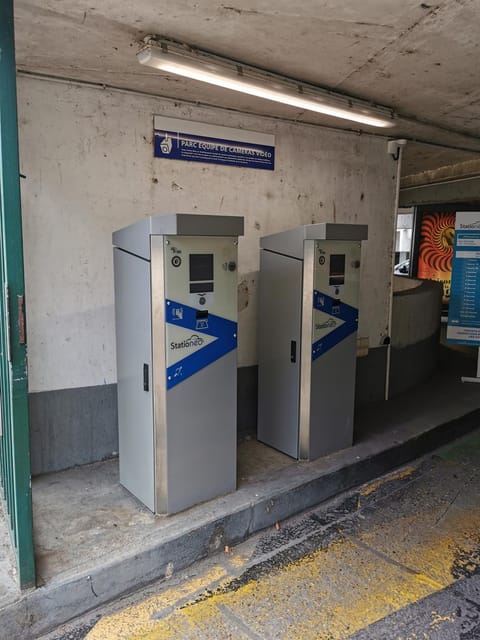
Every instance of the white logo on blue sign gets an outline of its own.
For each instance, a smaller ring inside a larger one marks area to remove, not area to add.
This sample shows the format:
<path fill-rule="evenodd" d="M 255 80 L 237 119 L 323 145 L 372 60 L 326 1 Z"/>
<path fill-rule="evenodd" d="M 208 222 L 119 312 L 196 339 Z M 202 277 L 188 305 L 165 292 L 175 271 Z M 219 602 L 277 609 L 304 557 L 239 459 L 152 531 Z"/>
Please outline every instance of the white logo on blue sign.
<path fill-rule="evenodd" d="M 167 155 L 171 153 L 172 149 L 172 138 L 166 133 L 164 138 L 163 139 L 160 143 L 160 149 L 163 154 Z"/>

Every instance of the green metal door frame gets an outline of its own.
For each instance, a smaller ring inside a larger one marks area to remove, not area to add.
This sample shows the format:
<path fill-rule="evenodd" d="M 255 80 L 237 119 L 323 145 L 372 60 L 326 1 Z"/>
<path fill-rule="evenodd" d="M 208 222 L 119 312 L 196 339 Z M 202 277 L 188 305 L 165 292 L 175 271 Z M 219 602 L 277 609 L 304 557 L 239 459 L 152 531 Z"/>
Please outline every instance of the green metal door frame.
<path fill-rule="evenodd" d="M 24 272 L 19 170 L 17 106 L 13 8 L 13 0 L 0 0 L 0 274 L 1 278 L 0 313 L 0 385 L 2 418 L 0 428 L 0 477 L 10 528 L 12 542 L 16 553 L 19 582 L 22 588 L 35 586 L 35 572 L 33 538 L 29 430 L 27 362 L 24 302 Z"/>

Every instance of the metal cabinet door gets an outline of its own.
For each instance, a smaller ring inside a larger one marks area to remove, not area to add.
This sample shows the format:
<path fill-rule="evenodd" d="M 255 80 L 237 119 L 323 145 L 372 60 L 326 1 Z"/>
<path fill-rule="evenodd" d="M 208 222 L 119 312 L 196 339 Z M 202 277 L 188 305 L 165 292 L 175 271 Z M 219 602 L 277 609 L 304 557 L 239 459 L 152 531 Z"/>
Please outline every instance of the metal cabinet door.
<path fill-rule="evenodd" d="M 150 509 L 155 511 L 154 452 L 154 439 L 152 397 L 151 344 L 151 306 L 150 283 L 150 262 L 121 250 L 114 248 L 116 332 L 118 392 L 119 449 L 120 482 Z"/>
<path fill-rule="evenodd" d="M 258 347 L 259 355 L 258 439 L 295 458 L 298 457 L 299 382 L 300 360 L 300 333 L 302 302 L 302 261 L 266 250 L 261 250 Z"/>

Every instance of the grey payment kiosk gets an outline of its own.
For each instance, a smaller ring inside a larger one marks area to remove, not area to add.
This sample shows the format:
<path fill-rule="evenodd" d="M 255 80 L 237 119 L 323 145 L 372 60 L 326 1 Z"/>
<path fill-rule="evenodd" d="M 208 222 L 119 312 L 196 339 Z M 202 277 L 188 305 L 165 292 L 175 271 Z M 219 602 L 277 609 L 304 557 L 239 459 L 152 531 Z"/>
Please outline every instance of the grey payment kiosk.
<path fill-rule="evenodd" d="M 153 512 L 165 514 L 177 512 L 198 503 L 236 489 L 237 261 L 238 236 L 243 235 L 243 218 L 231 216 L 174 214 L 146 218 L 113 234 L 114 256 L 120 482 Z"/>
<path fill-rule="evenodd" d="M 263 442 L 297 459 L 311 460 L 351 445 L 353 440 L 353 421 L 361 241 L 367 239 L 367 225 L 357 225 L 321 223 L 304 226 L 261 238 L 259 314 L 259 382 L 258 439 Z"/>

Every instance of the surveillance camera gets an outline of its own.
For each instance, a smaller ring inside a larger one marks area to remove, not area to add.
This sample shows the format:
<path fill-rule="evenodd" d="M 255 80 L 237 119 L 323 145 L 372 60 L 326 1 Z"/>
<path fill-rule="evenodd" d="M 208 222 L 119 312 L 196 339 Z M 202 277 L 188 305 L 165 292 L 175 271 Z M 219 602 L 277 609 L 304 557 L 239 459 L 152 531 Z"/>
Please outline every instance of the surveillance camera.
<path fill-rule="evenodd" d="M 394 160 L 398 160 L 401 147 L 404 147 L 407 143 L 407 139 L 397 139 L 388 141 L 387 146 L 387 153 L 393 156 Z"/>

